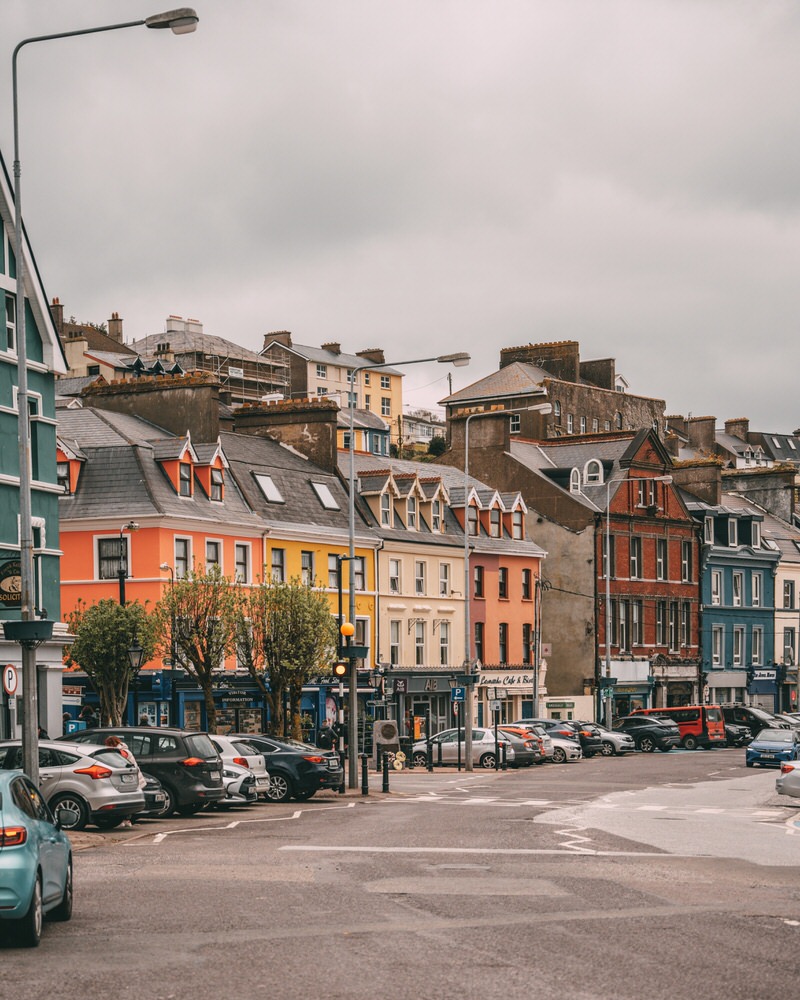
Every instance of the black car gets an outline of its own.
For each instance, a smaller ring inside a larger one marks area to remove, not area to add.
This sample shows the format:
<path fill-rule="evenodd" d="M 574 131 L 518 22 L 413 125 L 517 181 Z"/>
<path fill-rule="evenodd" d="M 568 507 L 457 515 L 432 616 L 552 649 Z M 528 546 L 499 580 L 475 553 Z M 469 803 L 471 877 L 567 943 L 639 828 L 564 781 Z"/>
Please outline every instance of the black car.
<path fill-rule="evenodd" d="M 745 726 L 725 722 L 726 745 L 732 747 L 738 747 L 746 745 L 753 739 L 749 728 Z"/>
<path fill-rule="evenodd" d="M 575 728 L 579 738 L 584 757 L 590 758 L 597 754 L 603 754 L 603 742 L 601 732 L 594 723 L 585 721 L 571 721 L 571 725 Z"/>
<path fill-rule="evenodd" d="M 176 811 L 183 815 L 192 815 L 208 805 L 223 800 L 225 796 L 222 774 L 222 762 L 207 733 L 155 727 L 102 727 L 72 733 L 62 739 L 76 743 L 103 743 L 108 736 L 115 735 L 122 739 L 130 750 L 141 770 L 155 776 L 161 783 L 166 799 L 161 815 L 168 816 Z"/>
<path fill-rule="evenodd" d="M 343 770 L 337 751 L 327 750 L 291 739 L 279 739 L 267 735 L 247 733 L 229 733 L 230 737 L 245 740 L 263 754 L 271 785 L 266 797 L 271 801 L 282 802 L 293 797 L 302 801 L 310 798 L 320 789 L 337 789 L 343 784 Z"/>
<path fill-rule="evenodd" d="M 786 721 L 777 719 L 771 714 L 757 707 L 734 703 L 721 705 L 724 720 L 726 724 L 730 723 L 748 728 L 752 738 L 755 738 L 762 729 L 771 728 L 790 728 Z"/>
<path fill-rule="evenodd" d="M 663 752 L 667 752 L 680 745 L 680 733 L 677 725 L 669 720 L 652 716 L 635 715 L 618 718 L 613 724 L 612 730 L 629 734 L 634 740 L 637 749 L 643 752 L 650 753 L 657 749 Z"/>
<path fill-rule="evenodd" d="M 136 817 L 157 817 L 163 815 L 166 804 L 166 795 L 160 781 L 153 775 L 142 771 L 143 778 L 145 779 L 145 784 L 143 790 L 145 798 L 145 809 Z"/>

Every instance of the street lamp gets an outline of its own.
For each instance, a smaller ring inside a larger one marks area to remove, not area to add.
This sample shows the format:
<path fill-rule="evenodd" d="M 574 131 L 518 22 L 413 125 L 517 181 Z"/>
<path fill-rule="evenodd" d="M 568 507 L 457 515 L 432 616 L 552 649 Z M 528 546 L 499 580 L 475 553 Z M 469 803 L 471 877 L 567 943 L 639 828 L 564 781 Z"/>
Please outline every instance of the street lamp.
<path fill-rule="evenodd" d="M 355 577 L 355 434 L 356 385 L 357 375 L 364 370 L 380 368 L 398 367 L 428 362 L 451 363 L 457 367 L 469 365 L 470 355 L 464 351 L 450 354 L 390 363 L 373 363 L 354 367 L 350 373 L 349 412 L 349 492 L 348 502 L 349 568 L 349 621 L 354 624 L 356 620 Z M 350 789 L 358 788 L 357 723 L 357 671 L 355 659 L 351 657 L 350 661 L 348 782 Z"/>
<path fill-rule="evenodd" d="M 124 536 L 124 531 L 137 531 L 140 525 L 135 521 L 130 521 L 121 526 L 119 534 L 119 559 L 118 570 L 119 602 L 120 606 L 124 607 L 126 603 L 125 584 L 125 580 L 128 574 L 129 558 Z"/>
<path fill-rule="evenodd" d="M 145 19 L 32 37 L 22 40 L 14 49 L 12 58 L 13 158 L 15 220 L 13 248 L 16 266 L 17 379 L 17 395 L 19 450 L 19 471 L 20 597 L 21 619 L 27 621 L 35 620 L 35 609 L 30 457 L 31 453 L 27 367 L 25 295 L 25 259 L 22 230 L 21 170 L 19 150 L 19 130 L 17 61 L 20 50 L 26 45 L 37 42 L 139 26 L 157 29 L 170 28 L 176 35 L 194 31 L 199 19 L 194 9 L 183 7 L 151 16 Z M 35 647 L 22 646 L 23 686 L 23 718 L 22 735 L 23 767 L 34 782 L 38 782 L 38 736 L 37 673 Z"/>
<path fill-rule="evenodd" d="M 611 641 L 610 614 L 611 603 L 610 594 L 610 499 L 610 490 L 612 485 L 624 482 L 661 482 L 667 484 L 673 482 L 673 477 L 669 475 L 652 477 L 624 477 L 611 479 L 606 482 L 606 517 L 604 570 L 605 582 L 605 674 L 604 723 L 606 729 L 611 729 L 612 719 L 611 669 L 610 653 Z"/>
<path fill-rule="evenodd" d="M 547 414 L 552 411 L 552 405 L 548 402 L 515 409 L 480 411 L 467 415 L 465 422 L 464 447 L 465 452 L 464 463 L 464 548 L 463 556 L 464 564 L 464 670 L 467 677 L 471 674 L 472 663 L 471 650 L 471 621 L 470 608 L 471 588 L 469 558 L 469 529 L 468 506 L 469 478 L 469 424 L 472 419 L 485 417 L 510 416 L 516 413 L 533 411 Z M 472 750 L 472 721 L 473 699 L 471 685 L 467 685 L 470 689 L 465 692 L 465 766 L 468 771 L 473 771 Z"/>
<path fill-rule="evenodd" d="M 176 664 L 175 624 L 175 610 L 173 589 L 174 587 L 174 571 L 172 566 L 165 562 L 159 566 L 160 570 L 169 572 L 170 578 L 169 588 L 170 596 L 170 668 L 174 671 Z"/>

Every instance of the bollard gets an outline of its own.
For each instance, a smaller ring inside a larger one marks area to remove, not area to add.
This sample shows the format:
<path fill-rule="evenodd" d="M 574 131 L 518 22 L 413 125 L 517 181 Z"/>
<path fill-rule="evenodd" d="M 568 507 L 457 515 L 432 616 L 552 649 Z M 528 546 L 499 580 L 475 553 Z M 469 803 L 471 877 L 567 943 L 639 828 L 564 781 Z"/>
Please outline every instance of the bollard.
<path fill-rule="evenodd" d="M 437 765 L 442 767 L 442 745 L 441 741 L 437 743 Z"/>
<path fill-rule="evenodd" d="M 497 738 L 497 736 L 495 733 L 495 762 L 494 767 L 495 771 L 499 771 L 501 760 L 501 745 Z"/>
<path fill-rule="evenodd" d="M 345 793 L 345 780 L 344 776 L 345 770 L 345 757 L 344 750 L 339 750 L 340 765 L 342 768 L 342 778 L 341 783 L 337 791 L 339 794 L 344 795 Z"/>
<path fill-rule="evenodd" d="M 501 745 L 502 767 L 502 771 L 506 771 L 508 767 L 507 762 L 507 745 L 504 741 Z"/>
<path fill-rule="evenodd" d="M 369 792 L 368 763 L 369 757 L 365 752 L 359 755 L 361 762 L 361 792 L 362 796 L 367 796 Z"/>
<path fill-rule="evenodd" d="M 382 793 L 389 793 L 389 754 L 384 751 L 383 758 L 383 770 Z"/>
<path fill-rule="evenodd" d="M 426 747 L 426 761 L 427 771 L 432 774 L 433 771 L 433 746 L 431 741 L 428 741 Z"/>

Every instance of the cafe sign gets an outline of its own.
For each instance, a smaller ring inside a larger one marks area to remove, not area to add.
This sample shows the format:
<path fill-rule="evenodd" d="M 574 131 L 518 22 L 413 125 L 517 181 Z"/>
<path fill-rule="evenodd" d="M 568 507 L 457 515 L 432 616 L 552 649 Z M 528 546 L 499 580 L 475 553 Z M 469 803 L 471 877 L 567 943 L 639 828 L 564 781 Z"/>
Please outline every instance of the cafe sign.
<path fill-rule="evenodd" d="M 21 567 L 19 558 L 13 558 L 0 563 L 0 608 L 19 608 L 21 599 Z"/>
<path fill-rule="evenodd" d="M 526 686 L 531 687 L 534 683 L 534 677 L 533 673 L 512 673 L 492 675 L 488 673 L 484 670 L 480 677 L 478 682 L 479 686 L 484 688 L 497 686 L 508 687 L 521 687 Z"/>

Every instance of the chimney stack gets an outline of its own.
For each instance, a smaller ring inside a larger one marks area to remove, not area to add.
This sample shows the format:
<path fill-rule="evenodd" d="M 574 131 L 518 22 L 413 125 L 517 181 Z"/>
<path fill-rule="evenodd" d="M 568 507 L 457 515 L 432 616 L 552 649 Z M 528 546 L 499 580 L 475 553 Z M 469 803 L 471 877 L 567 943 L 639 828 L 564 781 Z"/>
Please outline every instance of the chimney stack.
<path fill-rule="evenodd" d="M 328 351 L 334 354 L 341 354 L 341 344 L 338 342 L 329 342 L 321 344 L 321 349 Z"/>
<path fill-rule="evenodd" d="M 112 312 L 111 316 L 107 323 L 108 333 L 109 337 L 114 340 L 119 344 L 123 344 L 123 321 L 120 317 L 118 312 Z"/>
<path fill-rule="evenodd" d="M 63 319 L 64 309 L 58 297 L 54 297 L 50 307 L 51 316 L 57 332 L 59 336 L 63 336 Z"/>

